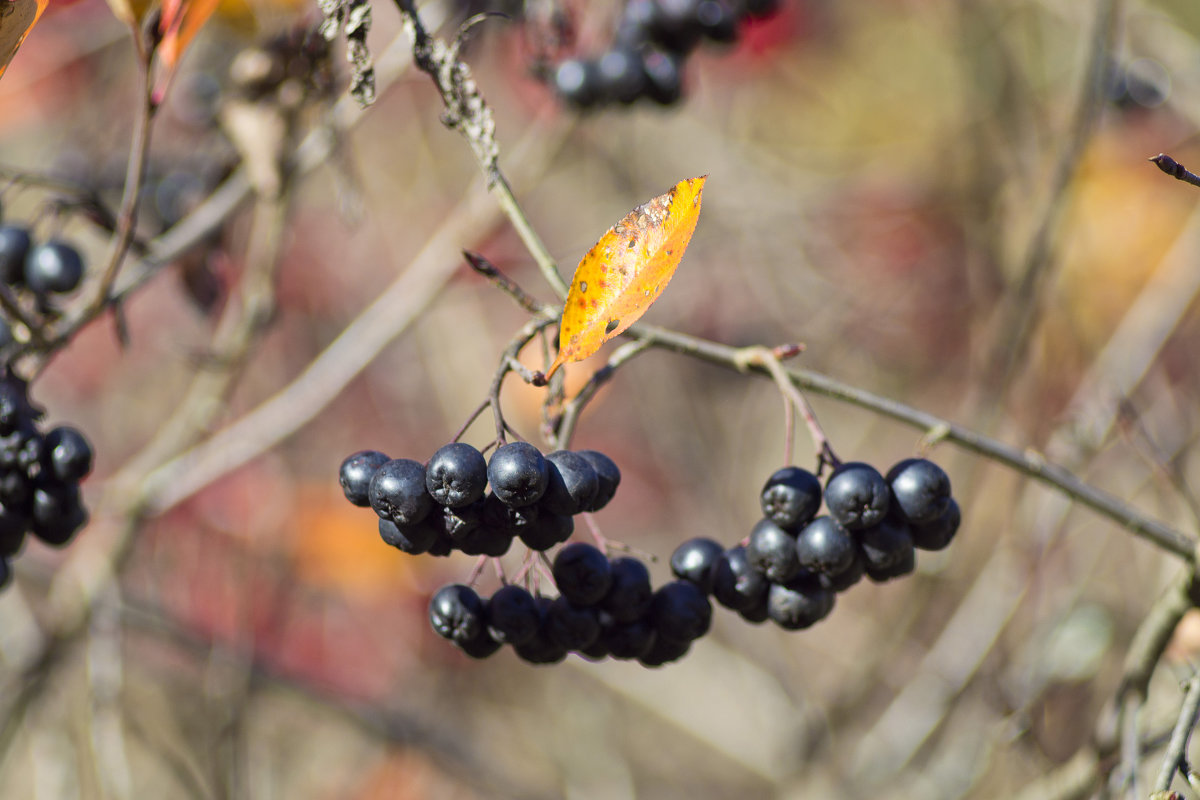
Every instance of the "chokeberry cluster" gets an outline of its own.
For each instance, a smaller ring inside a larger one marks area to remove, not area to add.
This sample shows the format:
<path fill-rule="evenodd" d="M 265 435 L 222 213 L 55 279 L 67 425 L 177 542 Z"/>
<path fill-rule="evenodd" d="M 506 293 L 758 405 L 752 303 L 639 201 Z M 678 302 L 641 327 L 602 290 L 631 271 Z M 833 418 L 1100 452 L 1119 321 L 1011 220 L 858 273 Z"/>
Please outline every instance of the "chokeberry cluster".
<path fill-rule="evenodd" d="M 710 539 L 698 538 L 687 541 L 672 554 L 673 573 L 710 593 L 722 605 L 754 623 L 770 620 L 788 630 L 807 628 L 832 612 L 836 594 L 859 582 L 863 576 L 880 583 L 913 572 L 916 549 L 939 550 L 949 545 L 960 524 L 960 509 L 951 495 L 950 480 L 942 469 L 927 459 L 907 459 L 894 465 L 885 476 L 867 463 L 849 462 L 835 468 L 823 488 L 814 474 L 792 465 L 775 472 L 767 481 L 759 497 L 764 517 L 755 525 L 745 542 L 729 549 Z M 823 500 L 828 513 L 818 516 Z"/>
<path fill-rule="evenodd" d="M 548 75 L 556 94 L 567 104 L 580 108 L 632 103 L 642 98 L 664 105 L 674 104 L 683 96 L 682 75 L 685 60 L 702 41 L 731 43 L 737 40 L 742 19 L 770 15 L 779 8 L 779 0 L 629 0 L 620 15 L 611 48 L 597 57 L 567 59 L 556 65 Z"/>
<path fill-rule="evenodd" d="M 28 532 L 52 547 L 66 545 L 89 519 L 78 484 L 92 470 L 93 450 L 84 435 L 73 427 L 59 426 L 44 432 L 38 427 L 43 413 L 29 401 L 27 382 L 7 372 L 0 376 L 0 588 L 11 579 L 10 560 L 20 552 Z"/>

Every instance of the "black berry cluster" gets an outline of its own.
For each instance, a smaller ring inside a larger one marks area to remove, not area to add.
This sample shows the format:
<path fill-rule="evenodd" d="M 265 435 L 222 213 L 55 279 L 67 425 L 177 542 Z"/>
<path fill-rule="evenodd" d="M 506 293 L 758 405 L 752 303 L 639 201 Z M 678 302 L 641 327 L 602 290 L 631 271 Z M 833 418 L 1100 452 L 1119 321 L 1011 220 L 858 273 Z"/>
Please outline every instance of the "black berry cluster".
<path fill-rule="evenodd" d="M 564 102 L 578 108 L 630 103 L 643 98 L 664 105 L 674 104 L 682 97 L 682 74 L 685 60 L 702 41 L 732 43 L 738 39 L 740 22 L 745 18 L 766 16 L 777 10 L 780 0 L 630 0 L 625 6 L 618 22 L 612 46 L 596 58 L 573 58 L 562 61 L 550 71 L 549 78 L 554 90 Z"/>
<path fill-rule="evenodd" d="M 939 550 L 949 545 L 960 524 L 960 509 L 951 495 L 950 480 L 942 469 L 927 459 L 906 459 L 893 466 L 885 476 L 867 463 L 843 463 L 832 472 L 823 489 L 816 475 L 797 467 L 786 467 L 771 475 L 759 496 L 764 517 L 755 525 L 745 543 L 729 549 L 710 539 L 691 539 L 676 550 L 671 561 L 673 573 L 712 594 L 719 603 L 755 623 L 769 619 L 788 630 L 807 628 L 832 612 L 836 594 L 859 582 L 863 576 L 880 583 L 913 572 L 916 549 Z M 823 500 L 828 513 L 818 516 Z"/>
<path fill-rule="evenodd" d="M 391 459 L 378 451 L 362 451 L 347 457 L 340 467 L 340 482 L 348 500 L 358 506 L 373 508 L 379 517 L 379 533 L 385 542 L 409 554 L 447 555 L 454 550 L 470 555 L 503 556 L 517 538 L 531 550 L 544 551 L 571 538 L 575 514 L 599 510 L 611 500 L 621 477 L 618 468 L 606 455 L 595 451 L 558 451 L 545 455 L 525 441 L 501 445 L 488 460 L 472 445 L 455 441 L 439 449 L 425 464 L 409 459 Z"/>
<path fill-rule="evenodd" d="M 78 288 L 84 275 L 84 262 L 77 249 L 62 239 L 53 238 L 40 242 L 35 241 L 29 228 L 20 224 L 10 223 L 0 225 L 0 281 L 12 289 L 27 290 L 43 304 L 53 295 L 69 293 Z"/>
<path fill-rule="evenodd" d="M 86 438 L 75 427 L 59 426 L 44 432 L 38 427 L 43 413 L 29 401 L 27 383 L 14 375 L 4 374 L 0 376 L 0 586 L 6 585 L 11 577 L 10 560 L 18 554 L 28 533 L 53 546 L 64 546 L 87 522 L 88 514 L 82 502 L 79 483 L 92 469 L 93 451 Z"/>

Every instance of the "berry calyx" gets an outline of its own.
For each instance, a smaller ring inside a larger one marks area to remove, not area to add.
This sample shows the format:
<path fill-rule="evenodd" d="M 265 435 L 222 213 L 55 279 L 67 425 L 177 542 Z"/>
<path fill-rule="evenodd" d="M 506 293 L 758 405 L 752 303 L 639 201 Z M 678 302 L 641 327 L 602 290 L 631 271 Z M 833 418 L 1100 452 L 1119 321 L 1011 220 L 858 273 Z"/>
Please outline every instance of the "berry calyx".
<path fill-rule="evenodd" d="M 468 506 L 483 498 L 487 483 L 487 462 L 478 449 L 464 442 L 453 442 L 438 449 L 425 465 L 425 475 L 426 489 L 432 498 L 442 506 L 453 508 Z"/>
<path fill-rule="evenodd" d="M 883 477 L 873 466 L 860 462 L 849 462 L 835 469 L 825 486 L 825 501 L 831 515 L 844 527 L 851 531 L 860 530 L 877 524 L 882 521 L 889 508 L 890 489 Z"/>
<path fill-rule="evenodd" d="M 403 525 L 412 525 L 424 519 L 434 507 L 434 503 L 426 489 L 424 465 L 410 459 L 392 459 L 379 467 L 369 484 L 368 496 L 370 505 L 379 516 Z"/>
<path fill-rule="evenodd" d="M 515 508 L 530 505 L 537 502 L 545 493 L 549 480 L 548 468 L 544 458 L 537 448 L 526 442 L 514 442 L 499 446 L 488 463 L 487 474 L 494 495 L 505 504 Z"/>
<path fill-rule="evenodd" d="M 785 529 L 798 530 L 814 518 L 821 505 L 822 489 L 819 480 L 810 472 L 794 465 L 778 470 L 770 476 L 763 488 L 760 497 L 760 502 L 764 516 Z"/>

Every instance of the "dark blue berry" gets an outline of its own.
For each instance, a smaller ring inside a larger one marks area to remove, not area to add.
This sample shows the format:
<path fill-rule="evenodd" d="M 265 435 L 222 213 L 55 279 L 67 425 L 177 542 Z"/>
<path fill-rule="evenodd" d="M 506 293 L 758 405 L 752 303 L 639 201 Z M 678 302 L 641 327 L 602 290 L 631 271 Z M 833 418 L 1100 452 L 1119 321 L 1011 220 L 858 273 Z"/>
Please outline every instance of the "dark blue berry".
<path fill-rule="evenodd" d="M 914 546 L 921 549 L 934 551 L 943 549 L 948 546 L 953 539 L 961 522 L 961 514 L 959 506 L 954 499 L 950 498 L 946 508 L 938 518 L 926 523 L 910 525 L 909 529 L 912 537 Z"/>
<path fill-rule="evenodd" d="M 567 656 L 567 649 L 556 642 L 549 636 L 548 629 L 545 623 L 546 616 L 553 601 L 544 597 L 536 597 L 536 601 L 541 621 L 535 634 L 529 639 L 513 647 L 514 651 L 520 659 L 532 664 L 552 664 L 562 661 Z"/>
<path fill-rule="evenodd" d="M 713 573 L 713 597 L 725 607 L 737 611 L 754 607 L 762 601 L 766 594 L 769 582 L 765 576 L 751 566 L 744 546 L 740 545 L 725 551 L 717 561 Z"/>
<path fill-rule="evenodd" d="M 54 546 L 60 546 L 69 542 L 73 537 L 88 521 L 88 514 L 82 503 L 80 494 L 77 484 L 65 484 L 54 482 L 44 482 L 34 489 L 31 505 L 31 530 L 44 543 Z"/>
<path fill-rule="evenodd" d="M 756 524 L 751 533 L 746 548 L 746 555 L 751 566 L 770 580 L 776 582 L 786 581 L 801 569 L 797 555 L 796 538 L 769 519 L 763 519 Z"/>
<path fill-rule="evenodd" d="M 463 442 L 453 442 L 442 447 L 433 454 L 425 468 L 426 489 L 437 503 L 452 508 L 467 506 L 483 498 L 487 483 L 487 463 L 483 456 L 475 447 Z"/>
<path fill-rule="evenodd" d="M 547 633 L 552 640 L 569 651 L 580 651 L 591 646 L 600 635 L 600 623 L 596 609 L 588 606 L 579 606 L 572 603 L 563 596 L 558 596 L 547 609 L 545 622 Z"/>
<path fill-rule="evenodd" d="M 795 466 L 788 466 L 781 469 L 772 474 L 764 486 L 760 495 L 760 503 L 764 516 L 785 529 L 797 531 L 813 519 L 820 507 L 822 498 L 822 490 L 819 480 L 811 472 Z"/>
<path fill-rule="evenodd" d="M 621 473 L 615 462 L 605 454 L 592 450 L 584 450 L 577 453 L 589 462 L 596 472 L 598 479 L 598 490 L 589 507 L 585 510 L 594 512 L 603 509 L 614 496 L 621 480 Z"/>
<path fill-rule="evenodd" d="M 650 615 L 658 638 L 685 642 L 698 639 L 708 632 L 711 623 L 712 607 L 707 595 L 690 582 L 680 580 L 667 583 L 654 592 Z"/>
<path fill-rule="evenodd" d="M 495 653 L 502 647 L 501 643 L 493 639 L 486 628 L 482 628 L 476 636 L 466 641 L 460 641 L 454 640 L 454 644 L 466 655 L 475 659 L 486 659 Z"/>
<path fill-rule="evenodd" d="M 856 545 L 853 536 L 831 517 L 823 515 L 815 519 L 802 529 L 796 540 L 796 551 L 800 565 L 809 571 L 831 576 L 839 574 L 850 568 L 856 558 Z"/>
<path fill-rule="evenodd" d="M 555 92 L 563 102 L 581 109 L 595 105 L 600 99 L 597 77 L 597 70 L 594 62 L 576 59 L 568 59 L 559 64 L 551 77 L 551 82 Z"/>
<path fill-rule="evenodd" d="M 691 582 L 707 594 L 712 593 L 713 579 L 713 568 L 717 560 L 725 549 L 716 541 L 708 538 L 696 537 L 683 543 L 676 548 L 671 557 L 670 564 L 672 572 L 676 577 Z"/>
<path fill-rule="evenodd" d="M 646 667 L 655 668 L 680 659 L 687 654 L 691 646 L 691 641 L 682 641 L 665 639 L 657 635 L 649 650 L 637 659 L 640 664 Z"/>
<path fill-rule="evenodd" d="M 434 507 L 434 502 L 426 490 L 424 465 L 410 459 L 393 459 L 380 466 L 370 481 L 368 493 L 370 505 L 380 517 L 390 519 L 398 524 L 412 525 L 423 520 Z"/>
<path fill-rule="evenodd" d="M 35 294 L 58 293 L 67 293 L 75 290 L 81 283 L 84 270 L 82 258 L 75 248 L 61 240 L 52 240 L 45 243 L 33 246 L 26 256 L 24 268 L 25 283 Z"/>
<path fill-rule="evenodd" d="M 928 523 L 940 517 L 947 509 L 951 495 L 950 478 L 938 465 L 926 459 L 907 459 L 894 466 L 889 472 L 886 479 L 890 486 L 892 494 L 891 500 L 896 510 L 912 523 Z"/>
<path fill-rule="evenodd" d="M 418 555 L 427 552 L 438 539 L 440 532 L 439 528 L 432 519 L 428 517 L 415 524 L 401 526 L 389 519 L 379 517 L 378 526 L 379 534 L 385 543 L 407 554 Z"/>
<path fill-rule="evenodd" d="M 370 507 L 369 491 L 370 483 L 376 472 L 383 464 L 390 460 L 388 456 L 378 451 L 364 450 L 348 456 L 342 463 L 339 470 L 339 482 L 347 499 L 357 507 Z"/>
<path fill-rule="evenodd" d="M 500 587 L 486 603 L 486 613 L 489 633 L 494 640 L 503 643 L 515 645 L 528 641 L 536 635 L 542 620 L 538 605 L 532 595 L 521 586 L 511 584 Z"/>
<path fill-rule="evenodd" d="M 737 15 L 730 5 L 723 0 L 701 0 L 697 4 L 695 12 L 698 24 L 703 35 L 712 41 L 725 44 L 735 42 L 738 37 L 738 20 Z"/>
<path fill-rule="evenodd" d="M 820 580 L 823 586 L 835 592 L 842 592 L 859 582 L 865 574 L 865 562 L 860 551 L 856 546 L 854 557 L 849 567 L 839 573 L 832 575 L 820 574 Z"/>
<path fill-rule="evenodd" d="M 768 591 L 763 591 L 758 601 L 753 605 L 747 608 L 737 610 L 737 614 L 744 620 L 753 624 L 760 624 L 764 622 L 768 619 Z M 769 584 L 765 585 L 769 588 Z"/>
<path fill-rule="evenodd" d="M 816 577 L 810 573 L 805 573 L 787 583 L 772 584 L 769 591 L 767 605 L 768 617 L 779 626 L 788 630 L 796 630 L 809 627 L 827 616 L 833 609 L 835 598 L 834 593 L 822 587 Z"/>
<path fill-rule="evenodd" d="M 619 557 L 611 560 L 612 584 L 600 603 L 601 608 L 607 612 L 619 623 L 627 623 L 644 617 L 650 609 L 653 596 L 650 575 L 644 563 L 634 557 Z"/>
<path fill-rule="evenodd" d="M 622 622 L 604 612 L 600 612 L 601 630 L 599 640 L 612 658 L 623 660 L 637 659 L 647 654 L 653 645 L 656 638 L 655 630 L 650 620 L 645 617 Z"/>
<path fill-rule="evenodd" d="M 602 99 L 623 104 L 629 104 L 640 97 L 646 85 L 646 78 L 641 58 L 637 52 L 631 48 L 618 45 L 614 47 L 600 57 L 596 66 L 596 80 L 597 90 Z"/>
<path fill-rule="evenodd" d="M 543 510 L 539 512 L 537 518 L 533 524 L 522 528 L 518 535 L 524 545 L 532 550 L 543 551 L 568 540 L 574 531 L 574 522 L 571 516 L 563 514 L 558 514 Z"/>
<path fill-rule="evenodd" d="M 549 481 L 548 467 L 544 458 L 537 448 L 526 442 L 514 442 L 500 446 L 492 456 L 488 464 L 487 474 L 494 496 L 511 507 L 523 507 L 535 503 L 543 496 Z"/>
<path fill-rule="evenodd" d="M 540 502 L 542 508 L 558 514 L 574 515 L 590 507 L 599 488 L 599 477 L 589 461 L 577 453 L 569 451 L 556 451 L 545 456 L 549 473 L 549 479 L 546 491 Z"/>
<path fill-rule="evenodd" d="M 849 462 L 835 469 L 828 481 L 825 490 L 825 501 L 830 513 L 843 527 L 853 531 L 869 527 L 882 521 L 889 509 L 890 489 L 883 477 L 873 466 L 859 462 Z"/>
<path fill-rule="evenodd" d="M 911 571 L 911 565 L 913 554 L 913 541 L 908 524 L 894 515 L 890 515 L 877 524 L 857 532 L 859 547 L 868 576 L 879 578 L 894 577 L 893 570 Z"/>
<path fill-rule="evenodd" d="M 681 57 L 654 49 L 649 49 L 642 54 L 642 68 L 646 79 L 645 95 L 660 105 L 672 105 L 680 100 L 683 94 L 683 69 Z"/>
<path fill-rule="evenodd" d="M 451 584 L 441 588 L 432 596 L 429 606 L 429 617 L 432 628 L 439 636 L 461 643 L 469 642 L 486 631 L 486 616 L 483 602 L 471 587 L 461 584 Z"/>
<path fill-rule="evenodd" d="M 607 557 L 595 547 L 583 542 L 568 543 L 557 553 L 552 566 L 552 573 L 558 592 L 576 605 L 589 606 L 599 603 L 605 596 L 612 585 L 612 567 Z"/>

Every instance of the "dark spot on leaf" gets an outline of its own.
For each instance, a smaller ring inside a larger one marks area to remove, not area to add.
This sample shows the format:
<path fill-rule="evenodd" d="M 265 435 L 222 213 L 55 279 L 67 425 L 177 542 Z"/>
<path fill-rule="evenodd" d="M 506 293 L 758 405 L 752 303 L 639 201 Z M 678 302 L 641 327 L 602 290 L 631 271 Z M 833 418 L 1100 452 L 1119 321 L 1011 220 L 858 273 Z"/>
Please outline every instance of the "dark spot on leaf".
<path fill-rule="evenodd" d="M 619 319 L 613 319 L 608 321 L 605 328 L 605 334 L 608 334 L 615 330 L 619 325 Z"/>
<path fill-rule="evenodd" d="M 627 250 L 633 250 L 637 243 L 637 237 L 631 237 L 627 243 Z"/>
<path fill-rule="evenodd" d="M 581 281 L 579 286 L 582 293 L 586 293 L 587 289 L 588 289 L 588 285 L 586 281 Z"/>

